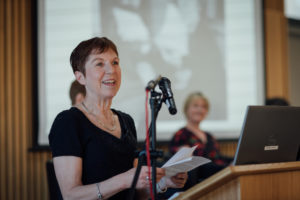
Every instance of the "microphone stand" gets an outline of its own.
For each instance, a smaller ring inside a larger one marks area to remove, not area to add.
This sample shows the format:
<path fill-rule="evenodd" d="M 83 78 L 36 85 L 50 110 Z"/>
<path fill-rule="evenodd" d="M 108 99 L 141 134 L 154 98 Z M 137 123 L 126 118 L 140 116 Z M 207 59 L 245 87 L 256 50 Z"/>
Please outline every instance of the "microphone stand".
<path fill-rule="evenodd" d="M 151 161 L 152 171 L 153 195 L 154 193 L 155 199 L 157 199 L 156 186 L 156 160 L 159 156 L 162 157 L 163 157 L 163 153 L 162 151 L 160 152 L 156 150 L 156 120 L 162 104 L 161 93 L 156 92 L 153 90 L 151 90 L 150 102 L 151 114 L 151 123 L 150 127 L 151 131 L 151 138 L 150 136 L 151 142 L 151 151 L 150 155 L 153 153 L 155 155 L 150 156 Z"/>
<path fill-rule="evenodd" d="M 159 150 L 156 150 L 156 121 L 158 114 L 159 110 L 160 111 L 163 100 L 161 99 L 162 94 L 157 92 L 153 89 L 150 90 L 151 94 L 150 98 L 151 118 L 151 122 L 149 130 L 147 130 L 148 132 L 152 134 L 149 136 L 151 140 L 150 156 L 152 169 L 152 182 L 153 190 L 152 190 L 155 197 L 155 199 L 157 199 L 156 188 L 156 159 L 160 157 L 163 157 L 163 151 Z M 134 177 L 129 193 L 128 200 L 132 200 L 134 199 L 135 189 L 142 165 L 144 164 L 146 160 L 146 155 L 145 146 L 144 144 L 144 148 L 142 151 L 138 152 L 138 164 Z"/>

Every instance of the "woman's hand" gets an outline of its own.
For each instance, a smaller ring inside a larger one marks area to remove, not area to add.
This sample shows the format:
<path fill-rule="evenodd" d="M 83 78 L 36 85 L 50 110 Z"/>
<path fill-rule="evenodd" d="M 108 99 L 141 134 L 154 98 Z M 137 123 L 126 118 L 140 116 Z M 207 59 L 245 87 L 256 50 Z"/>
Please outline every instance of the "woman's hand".
<path fill-rule="evenodd" d="M 186 172 L 182 173 L 179 173 L 174 176 L 170 177 L 163 177 L 159 183 L 158 184 L 161 190 L 165 189 L 166 188 L 180 188 L 184 187 L 185 184 L 187 180 L 188 176 Z"/>
<path fill-rule="evenodd" d="M 150 168 L 150 178 L 149 175 L 149 171 L 147 166 L 142 166 L 138 180 L 136 185 L 136 189 L 147 189 L 149 186 L 149 179 L 150 179 L 152 175 L 152 171 Z M 135 175 L 136 169 L 137 168 L 133 168 L 128 171 L 127 170 L 128 176 L 128 183 L 129 183 L 128 187 L 130 187 L 132 183 L 134 175 Z M 159 181 L 160 181 L 163 176 L 165 176 L 165 172 L 164 169 L 158 168 L 156 168 L 156 180 Z"/>

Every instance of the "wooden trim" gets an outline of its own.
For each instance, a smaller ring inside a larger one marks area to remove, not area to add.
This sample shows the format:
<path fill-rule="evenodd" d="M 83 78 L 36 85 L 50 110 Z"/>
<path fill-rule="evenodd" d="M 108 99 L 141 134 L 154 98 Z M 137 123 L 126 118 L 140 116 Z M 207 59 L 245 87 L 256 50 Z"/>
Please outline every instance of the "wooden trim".
<path fill-rule="evenodd" d="M 6 154 L 7 156 L 6 149 L 6 122 L 5 124 L 6 118 L 5 104 L 6 102 L 5 95 L 6 91 L 5 82 L 5 74 L 6 74 L 4 66 L 5 66 L 5 14 L 6 16 L 5 7 L 5 3 L 4 1 L 0 1 L 0 92 L 0 125 L 0 160 L 1 158 L 0 167 L 0 199 L 7 199 L 6 174 Z"/>
<path fill-rule="evenodd" d="M 289 100 L 289 93 L 288 70 L 287 43 L 287 20 L 284 15 L 283 10 L 283 0 L 264 0 L 264 12 L 265 36 L 266 74 L 266 94 L 267 98 L 276 97 L 282 97 Z"/>
<path fill-rule="evenodd" d="M 7 100 L 6 102 L 7 116 L 6 114 L 7 124 L 7 142 L 6 140 L 7 156 L 6 164 L 7 170 L 7 175 L 6 180 L 7 180 L 6 184 L 7 184 L 8 199 L 14 199 L 14 192 L 13 183 L 14 178 L 13 167 L 14 169 L 13 160 L 13 155 L 14 157 L 13 150 L 13 126 L 14 128 L 13 119 L 13 104 L 12 106 L 13 95 L 12 93 L 14 88 L 13 87 L 13 80 L 12 73 L 13 75 L 12 69 L 13 65 L 12 60 L 13 55 L 12 50 L 12 36 L 13 32 L 12 27 L 13 22 L 12 9 L 12 1 L 6 1 L 6 37 L 6 61 L 5 65 L 6 69 L 6 86 L 7 88 L 5 96 Z"/>
<path fill-rule="evenodd" d="M 273 173 L 285 172 L 300 171 L 300 162 L 286 162 L 284 163 L 278 163 L 262 164 L 248 165 L 234 166 L 230 166 L 224 169 L 216 174 L 212 176 L 195 186 L 191 188 L 184 193 L 175 199 L 196 199 L 196 197 L 202 196 L 208 193 L 225 184 L 230 182 L 236 178 L 244 176 L 246 177 L 249 175 L 253 176 L 254 175 Z"/>
<path fill-rule="evenodd" d="M 21 105 L 20 110 L 21 121 L 20 123 L 22 128 L 20 132 L 21 160 L 22 165 L 21 166 L 21 182 L 22 186 L 21 193 L 23 197 L 27 197 L 24 199 L 27 199 L 28 195 L 28 165 L 27 144 L 27 140 L 26 142 L 27 137 L 30 137 L 28 130 L 28 124 L 26 116 L 26 113 L 29 112 L 28 107 L 26 104 L 26 101 L 30 95 L 28 95 L 28 91 L 26 89 L 26 85 L 28 85 L 27 81 L 27 76 L 26 71 L 28 74 L 28 70 L 26 70 L 26 66 L 28 67 L 29 66 L 27 57 L 26 52 L 28 51 L 26 45 L 26 41 L 28 41 L 28 37 L 25 31 L 20 37 L 20 48 L 21 54 L 20 61 L 21 59 L 20 66 L 20 71 L 21 75 L 20 80 L 21 84 L 20 89 L 21 87 L 20 96 L 21 101 L 20 104 Z M 21 6 L 20 13 L 21 18 L 20 21 L 20 28 L 21 30 L 25 30 L 27 26 L 26 25 L 26 1 L 21 1 L 20 8 Z"/>
<path fill-rule="evenodd" d="M 13 46 L 13 65 L 12 70 L 13 74 L 14 86 L 13 97 L 14 95 L 13 102 L 12 100 L 13 104 L 14 112 L 13 110 L 14 116 L 13 123 L 16 124 L 20 124 L 20 77 L 21 73 L 19 72 L 20 68 L 20 57 L 21 53 L 19 45 L 20 41 L 19 32 L 20 34 L 20 28 L 19 24 L 20 18 L 19 12 L 20 13 L 18 0 L 16 0 L 16 1 L 13 6 L 13 43 L 12 48 Z M 13 159 L 14 167 L 14 190 L 17 191 L 21 191 L 21 184 L 20 173 L 21 175 L 20 168 L 20 159 L 21 161 L 20 154 L 21 156 L 20 147 L 20 126 L 15 126 L 14 131 L 14 137 L 13 141 L 14 149 L 14 161 Z M 15 192 L 15 199 L 22 199 L 21 196 L 20 192 Z"/>

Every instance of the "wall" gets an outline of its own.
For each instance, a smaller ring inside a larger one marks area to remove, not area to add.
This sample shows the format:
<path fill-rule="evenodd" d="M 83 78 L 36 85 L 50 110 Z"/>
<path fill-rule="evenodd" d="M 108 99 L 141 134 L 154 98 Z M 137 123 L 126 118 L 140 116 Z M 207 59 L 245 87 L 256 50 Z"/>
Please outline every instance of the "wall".
<path fill-rule="evenodd" d="M 45 163 L 51 156 L 49 152 L 29 152 L 28 149 L 32 147 L 33 117 L 32 107 L 33 86 L 32 81 L 33 75 L 32 42 L 31 33 L 32 35 L 31 22 L 32 0 L 0 0 L 0 160 L 0 199 L 7 200 L 13 199 L 34 200 L 48 199 L 47 180 L 45 168 Z M 285 20 L 282 13 L 283 0 L 267 0 L 265 14 L 266 58 L 267 96 L 287 96 L 288 92 L 286 56 L 286 33 Z M 233 155 L 236 143 L 226 143 L 221 144 L 221 148 L 228 155 Z"/>
<path fill-rule="evenodd" d="M 45 162 L 50 158 L 50 153 L 44 152 L 33 153 L 28 151 L 32 144 L 32 135 L 33 129 L 32 122 L 33 118 L 32 113 L 32 59 L 31 18 L 31 0 L 0 0 L 0 160 L 0 200 L 21 199 L 35 200 L 47 199 L 48 193 L 46 181 Z"/>
<path fill-rule="evenodd" d="M 300 24 L 300 20 L 296 23 L 291 21 L 291 23 L 289 23 L 289 35 L 288 40 L 289 60 L 289 74 L 290 80 L 289 78 L 290 90 L 290 101 L 291 105 L 296 106 L 300 106 L 300 88 L 299 90 L 300 82 L 300 78 L 299 80 L 300 74 Z"/>
<path fill-rule="evenodd" d="M 265 52 L 266 74 L 266 97 L 283 97 L 289 100 L 288 68 L 287 49 L 287 20 L 284 15 L 283 0 L 264 0 L 264 11 L 265 45 Z"/>

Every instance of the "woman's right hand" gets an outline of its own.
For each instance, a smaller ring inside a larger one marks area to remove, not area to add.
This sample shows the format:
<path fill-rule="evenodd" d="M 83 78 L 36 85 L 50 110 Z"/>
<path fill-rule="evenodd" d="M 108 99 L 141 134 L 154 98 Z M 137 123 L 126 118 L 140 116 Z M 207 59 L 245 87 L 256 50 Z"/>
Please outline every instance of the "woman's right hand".
<path fill-rule="evenodd" d="M 148 174 L 149 171 L 147 166 L 142 166 L 138 180 L 136 185 L 136 189 L 144 189 L 149 187 L 149 177 L 150 179 L 152 174 L 151 171 L 152 171 L 150 168 L 150 177 L 148 176 L 149 172 Z M 127 170 L 128 176 L 128 188 L 131 187 L 132 182 L 136 171 L 136 168 L 133 168 L 128 171 Z M 164 169 L 158 168 L 156 168 L 156 181 L 158 182 L 164 175 L 165 177 L 165 173 Z"/>

